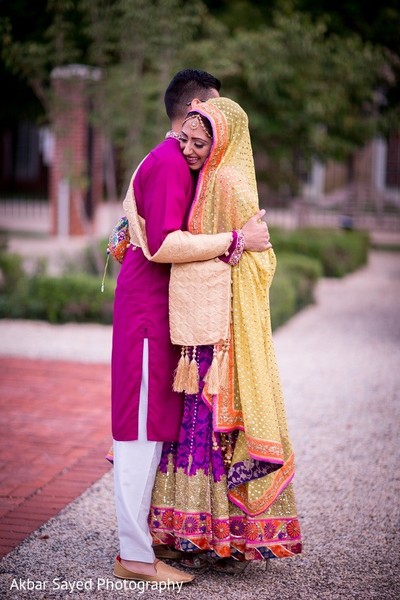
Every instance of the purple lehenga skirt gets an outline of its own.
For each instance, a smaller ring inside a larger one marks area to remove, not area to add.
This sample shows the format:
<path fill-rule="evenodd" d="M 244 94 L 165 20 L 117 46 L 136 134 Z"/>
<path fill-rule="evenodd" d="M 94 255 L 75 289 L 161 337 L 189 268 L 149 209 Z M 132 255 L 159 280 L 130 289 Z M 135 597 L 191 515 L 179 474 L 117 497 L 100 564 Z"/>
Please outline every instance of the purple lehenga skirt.
<path fill-rule="evenodd" d="M 212 347 L 198 348 L 199 377 L 199 392 L 194 395 L 186 395 L 179 442 L 164 444 L 162 455 L 156 478 L 149 518 L 149 525 L 155 544 L 167 544 L 185 552 L 204 552 L 215 558 L 233 557 L 250 560 L 292 556 L 301 552 L 300 530 L 297 516 L 279 514 L 270 509 L 261 515 L 250 517 L 228 499 L 230 465 L 238 432 L 222 433 L 213 431 L 213 421 L 212 408 L 203 394 L 204 380 L 212 359 Z M 255 468 L 255 477 L 260 477 L 260 469 Z"/>

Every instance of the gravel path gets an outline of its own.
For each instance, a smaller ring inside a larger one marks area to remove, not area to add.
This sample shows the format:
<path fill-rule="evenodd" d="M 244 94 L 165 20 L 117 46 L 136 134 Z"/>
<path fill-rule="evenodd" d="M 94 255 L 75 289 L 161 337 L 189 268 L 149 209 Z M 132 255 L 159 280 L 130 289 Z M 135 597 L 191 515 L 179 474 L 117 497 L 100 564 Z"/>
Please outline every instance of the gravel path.
<path fill-rule="evenodd" d="M 372 253 L 368 267 L 340 281 L 323 279 L 318 288 L 318 304 L 305 310 L 276 333 L 275 340 L 285 391 L 290 430 L 297 457 L 296 491 L 304 538 L 304 554 L 298 559 L 271 561 L 266 572 L 260 564 L 251 565 L 243 576 L 226 576 L 207 573 L 198 576 L 197 581 L 180 592 L 130 590 L 118 589 L 124 584 L 111 576 L 111 566 L 117 550 L 111 472 L 29 538 L 1 562 L 0 598 L 33 599 L 87 598 L 106 599 L 135 597 L 158 598 L 163 596 L 197 600 L 204 598 L 303 600 L 400 599 L 399 565 L 400 493 L 398 425 L 400 409 L 399 387 L 400 347 L 399 297 L 400 293 L 400 254 Z M 0 327 L 3 354 L 7 352 L 2 343 L 16 323 L 3 322 Z M 88 328 L 88 336 L 100 332 L 108 339 L 109 329 Z M 36 585 L 36 590 L 18 589 L 21 580 L 24 587 Z M 48 331 L 47 342 L 51 344 L 50 327 Z"/>

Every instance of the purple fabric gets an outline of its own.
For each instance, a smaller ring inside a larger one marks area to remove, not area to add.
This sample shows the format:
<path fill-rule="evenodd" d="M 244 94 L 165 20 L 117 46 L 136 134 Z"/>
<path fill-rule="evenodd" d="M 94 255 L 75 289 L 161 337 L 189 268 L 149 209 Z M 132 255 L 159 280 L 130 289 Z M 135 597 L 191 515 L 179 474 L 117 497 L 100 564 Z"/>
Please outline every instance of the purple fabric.
<path fill-rule="evenodd" d="M 199 393 L 194 395 L 186 395 L 181 429 L 178 444 L 164 444 L 160 465 L 160 471 L 167 473 L 168 457 L 172 454 L 175 468 L 182 468 L 188 476 L 194 476 L 200 468 L 207 474 L 211 474 L 217 483 L 225 473 L 224 461 L 220 441 L 220 434 L 216 431 L 214 435 L 217 443 L 215 449 L 212 440 L 213 424 L 212 413 L 208 405 L 202 400 L 203 380 L 209 368 L 212 358 L 212 347 L 208 346 L 198 348 L 199 380 Z M 242 462 L 233 464 L 227 473 L 228 490 L 240 485 L 267 475 L 279 469 L 282 465 L 271 463 L 267 463 L 252 459 Z M 231 434 L 234 439 L 237 432 Z"/>
<path fill-rule="evenodd" d="M 180 349 L 170 343 L 168 315 L 168 290 L 170 265 L 153 263 L 147 260 L 140 249 L 134 250 L 129 247 L 119 274 L 115 293 L 112 358 L 112 433 L 115 440 L 124 441 L 138 439 L 138 412 L 142 365 L 143 338 L 149 338 L 149 388 L 147 434 L 150 441 L 178 441 L 183 408 L 183 395 L 172 391 L 173 373 L 179 359 Z M 184 229 L 194 190 L 193 179 L 176 140 L 167 139 L 154 149 L 143 162 L 135 178 L 134 188 L 139 214 L 146 220 L 146 232 L 151 253 L 155 253 L 169 232 Z"/>
<path fill-rule="evenodd" d="M 151 505 L 149 515 L 149 528 L 157 544 L 167 544 L 185 552 L 207 552 L 209 558 L 217 558 L 234 556 L 240 560 L 258 560 L 268 558 L 290 556 L 301 552 L 300 531 L 297 519 L 291 516 L 275 517 L 250 517 L 241 511 L 235 515 L 229 515 L 229 502 L 226 496 L 226 506 L 221 506 L 218 515 L 213 504 L 214 483 L 220 482 L 225 470 L 223 456 L 225 451 L 221 444 L 222 435 L 212 431 L 212 412 L 208 403 L 204 402 L 201 390 L 204 382 L 200 379 L 200 390 L 198 394 L 185 396 L 185 406 L 179 442 L 164 444 L 159 468 L 162 473 L 168 474 L 168 462 L 171 457 L 175 469 L 182 469 L 185 475 L 182 479 L 181 470 L 178 481 L 169 481 L 168 487 L 179 485 L 181 489 L 175 490 L 157 505 Z M 173 505 L 173 493 L 176 498 L 181 498 L 183 494 L 196 494 L 196 475 L 200 469 L 207 475 L 208 490 L 198 498 L 199 503 L 195 510 Z M 243 480 L 255 479 L 260 476 L 264 466 L 257 461 L 250 460 L 231 467 L 228 473 L 228 486 L 230 474 L 236 485 Z M 197 348 L 200 377 L 203 378 L 210 364 L 212 357 L 212 347 Z M 229 444 L 223 443 L 233 449 L 237 432 L 232 432 L 229 436 Z M 267 469 L 279 468 L 279 465 L 265 465 Z"/>
<path fill-rule="evenodd" d="M 164 444 L 159 469 L 165 473 L 167 468 L 169 454 L 173 455 L 175 468 L 182 468 L 187 475 L 194 476 L 200 468 L 207 474 L 212 474 L 215 481 L 219 481 L 225 473 L 223 458 L 219 443 L 217 449 L 213 449 L 212 438 L 212 413 L 201 397 L 201 393 L 204 386 L 203 378 L 207 372 L 212 360 L 212 347 L 200 347 L 198 354 L 199 374 L 200 378 L 198 394 L 185 396 L 184 414 L 178 444 Z M 220 434 L 215 434 L 218 442 Z"/>
<path fill-rule="evenodd" d="M 249 459 L 249 460 L 232 465 L 228 472 L 228 491 L 240 485 L 267 475 L 281 468 L 280 464 L 262 462 L 254 459 Z"/>

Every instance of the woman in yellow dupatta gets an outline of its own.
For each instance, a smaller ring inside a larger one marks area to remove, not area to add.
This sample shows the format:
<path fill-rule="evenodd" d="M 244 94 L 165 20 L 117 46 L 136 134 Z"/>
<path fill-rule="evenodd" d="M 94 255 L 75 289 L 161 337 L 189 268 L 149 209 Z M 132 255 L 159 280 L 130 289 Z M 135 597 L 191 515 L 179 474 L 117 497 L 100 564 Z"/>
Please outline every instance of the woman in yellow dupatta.
<path fill-rule="evenodd" d="M 200 378 L 199 393 L 185 396 L 185 409 L 179 442 L 165 445 L 154 489 L 149 521 L 155 544 L 167 544 L 185 552 L 204 552 L 217 559 L 233 558 L 243 560 L 289 557 L 301 553 L 301 537 L 291 482 L 294 475 L 294 460 L 288 434 L 282 390 L 273 347 L 269 306 L 269 291 L 276 265 L 275 253 L 270 249 L 260 253 L 244 252 L 236 265 L 231 268 L 232 297 L 228 381 L 219 394 L 208 394 L 205 378 L 213 356 L 212 347 L 202 347 L 197 350 Z M 240 229 L 247 220 L 259 210 L 258 197 L 247 115 L 237 103 L 225 98 L 217 98 L 198 105 L 195 110 L 211 123 L 213 140 L 209 156 L 199 175 L 195 196 L 188 221 L 188 230 L 194 234 L 210 234 Z"/>

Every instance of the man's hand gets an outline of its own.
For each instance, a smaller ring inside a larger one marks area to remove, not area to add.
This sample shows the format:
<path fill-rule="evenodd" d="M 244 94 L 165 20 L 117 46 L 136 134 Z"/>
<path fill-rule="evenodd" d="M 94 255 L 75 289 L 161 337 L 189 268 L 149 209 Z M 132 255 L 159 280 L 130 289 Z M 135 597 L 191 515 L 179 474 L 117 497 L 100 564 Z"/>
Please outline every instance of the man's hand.
<path fill-rule="evenodd" d="M 267 225 L 262 219 L 266 211 L 262 209 L 247 221 L 247 222 L 242 228 L 244 235 L 244 249 L 250 251 L 254 252 L 267 250 L 273 246 L 270 242 L 270 237 Z"/>

